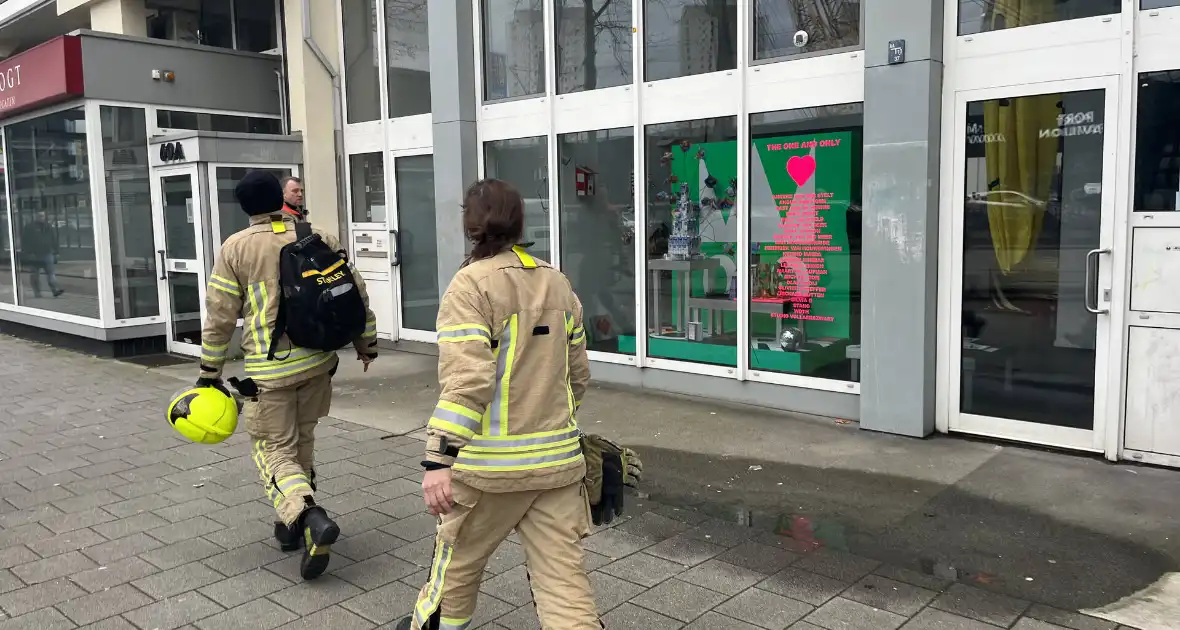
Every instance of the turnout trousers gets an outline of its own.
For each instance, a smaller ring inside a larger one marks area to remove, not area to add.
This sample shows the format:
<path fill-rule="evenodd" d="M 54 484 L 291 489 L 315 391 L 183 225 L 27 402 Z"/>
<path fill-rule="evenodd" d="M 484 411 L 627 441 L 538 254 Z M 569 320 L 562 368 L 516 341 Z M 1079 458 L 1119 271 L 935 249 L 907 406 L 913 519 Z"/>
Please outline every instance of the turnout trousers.
<path fill-rule="evenodd" d="M 289 527 L 293 526 L 307 505 L 305 498 L 314 495 L 314 431 L 319 419 L 329 413 L 332 391 L 331 374 L 325 373 L 302 382 L 279 388 L 268 388 L 265 383 L 258 383 L 259 394 L 245 404 L 246 427 L 251 439 L 251 456 L 258 469 L 267 497 L 275 507 L 279 520 Z"/>
<path fill-rule="evenodd" d="M 601 630 L 591 587 L 584 565 L 584 551 L 579 540 L 590 534 L 591 520 L 587 494 L 582 482 L 551 490 L 498 493 L 485 493 L 457 481 L 452 481 L 453 506 L 451 513 L 439 517 L 435 550 L 428 583 L 421 591 L 414 609 L 412 629 L 417 630 L 463 630 L 469 627 L 475 611 L 482 576 L 489 557 L 514 529 L 518 532 L 526 553 L 528 573 L 538 616 L 543 630 Z"/>

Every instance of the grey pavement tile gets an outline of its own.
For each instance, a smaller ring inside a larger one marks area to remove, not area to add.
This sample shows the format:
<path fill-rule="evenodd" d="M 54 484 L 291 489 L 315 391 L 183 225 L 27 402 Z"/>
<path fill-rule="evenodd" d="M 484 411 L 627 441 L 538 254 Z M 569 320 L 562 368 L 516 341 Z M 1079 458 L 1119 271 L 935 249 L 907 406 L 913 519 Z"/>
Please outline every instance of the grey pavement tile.
<path fill-rule="evenodd" d="M 221 612 L 223 608 L 197 592 L 187 592 L 126 613 L 122 615 L 141 629 L 154 630 L 173 630 Z"/>
<path fill-rule="evenodd" d="M 168 569 L 207 558 L 225 552 L 222 548 L 202 538 L 192 538 L 141 554 L 141 558 L 162 569 Z"/>
<path fill-rule="evenodd" d="M 56 458 L 50 459 L 48 464 L 33 464 L 28 467 L 43 475 L 79 468 L 91 465 L 89 461 L 85 460 L 78 456 L 70 456 L 72 457 Z"/>
<path fill-rule="evenodd" d="M 0 550 L 0 568 L 6 569 L 18 565 L 23 564 L 37 560 L 40 557 L 24 545 L 14 545 Z"/>
<path fill-rule="evenodd" d="M 491 595 L 517 606 L 522 606 L 532 601 L 532 594 L 531 587 L 526 577 L 526 570 L 525 566 L 519 566 L 489 579 L 484 579 L 481 583 L 480 592 Z M 421 588 L 425 580 L 419 578 L 412 583 Z"/>
<path fill-rule="evenodd" d="M 899 627 L 906 621 L 906 617 L 840 597 L 831 600 L 807 616 L 805 620 L 815 625 L 832 630 L 893 630 Z"/>
<path fill-rule="evenodd" d="M 730 596 L 736 595 L 766 578 L 765 575 L 748 569 L 713 559 L 697 566 L 677 576 L 681 580 Z"/>
<path fill-rule="evenodd" d="M 347 474 L 332 476 L 326 476 L 320 477 L 317 473 L 317 492 L 330 492 L 334 498 L 354 490 L 362 489 L 374 484 L 373 480 L 354 474 Z M 329 504 L 333 502 L 325 502 Z"/>
<path fill-rule="evenodd" d="M 873 573 L 877 575 L 937 592 L 941 592 L 950 586 L 953 581 L 910 569 L 885 564 L 878 567 Z"/>
<path fill-rule="evenodd" d="M 268 597 L 273 601 L 300 615 L 306 615 L 352 598 L 364 592 L 359 588 L 349 583 L 330 575 L 324 575 L 313 581 L 300 583 L 272 594 Z"/>
<path fill-rule="evenodd" d="M 143 533 L 137 533 L 88 548 L 82 552 L 99 564 L 107 564 L 123 558 L 140 554 L 161 547 L 163 543 Z"/>
<path fill-rule="evenodd" d="M 260 521 L 252 521 L 228 528 L 218 525 L 218 530 L 202 537 L 212 542 L 223 548 L 233 550 L 273 537 L 273 521 L 266 522 Z"/>
<path fill-rule="evenodd" d="M 29 543 L 28 547 L 42 557 L 47 558 L 71 551 L 75 551 L 106 542 L 105 538 L 92 530 L 83 528 L 38 541 Z"/>
<path fill-rule="evenodd" d="M 1038 620 L 1025 617 L 1020 619 L 1012 626 L 1012 630 L 1070 630 L 1066 627 Z"/>
<path fill-rule="evenodd" d="M 293 583 L 304 583 L 300 573 L 301 552 L 292 552 L 283 559 L 265 566 L 266 569 Z M 339 554 L 332 553 L 328 569 L 329 573 L 342 569 L 353 564 L 351 560 Z"/>
<path fill-rule="evenodd" d="M 644 592 L 644 587 L 601 572 L 595 572 L 588 574 L 599 614 L 603 614 L 619 606 Z"/>
<path fill-rule="evenodd" d="M 744 542 L 719 555 L 716 559 L 738 566 L 769 575 L 774 573 L 790 565 L 798 559 L 797 555 L 789 551 L 753 542 Z"/>
<path fill-rule="evenodd" d="M 61 516 L 65 513 L 50 504 L 45 504 L 29 508 L 0 514 L 0 527 L 11 530 L 25 525 L 34 524 Z"/>
<path fill-rule="evenodd" d="M 407 454 L 397 452 L 393 450 L 378 450 L 352 458 L 352 461 L 367 467 L 377 467 L 393 463 L 401 460 L 405 458 Z"/>
<path fill-rule="evenodd" d="M 97 490 L 118 487 L 125 484 L 125 480 L 117 476 L 117 474 L 106 474 L 95 477 L 89 477 L 78 481 L 70 482 L 66 485 L 66 488 L 78 495 Z"/>
<path fill-rule="evenodd" d="M 715 611 L 723 615 L 762 627 L 776 629 L 783 628 L 803 618 L 814 609 L 811 605 L 752 587 L 715 608 Z"/>
<path fill-rule="evenodd" d="M 178 472 L 180 469 L 171 465 L 163 460 L 154 464 L 119 473 L 117 474 L 130 483 L 139 483 L 160 480 L 167 476 Z M 165 454 L 165 458 L 171 456 L 170 454 Z"/>
<path fill-rule="evenodd" d="M 259 568 L 228 579 L 221 580 L 199 589 L 199 592 L 223 606 L 231 608 L 284 589 L 293 586 L 291 582 L 265 569 Z"/>
<path fill-rule="evenodd" d="M 761 630 L 758 627 L 736 619 L 726 617 L 714 612 L 708 612 L 695 620 L 694 622 L 684 627 L 684 630 Z"/>
<path fill-rule="evenodd" d="M 806 570 L 846 582 L 853 582 L 867 575 L 881 564 L 877 561 L 833 550 L 821 549 L 806 554 L 795 563 L 794 567 Z"/>
<path fill-rule="evenodd" d="M 63 577 L 36 585 L 30 586 L 0 595 L 0 608 L 10 616 L 16 617 L 72 599 L 88 594 Z"/>
<path fill-rule="evenodd" d="M 938 594 L 934 591 L 874 575 L 869 575 L 842 593 L 842 597 L 864 604 L 908 617 L 914 615 L 929 603 Z"/>
<path fill-rule="evenodd" d="M 151 575 L 131 582 L 132 585 L 156 599 L 163 599 L 189 591 L 193 591 L 214 583 L 225 580 L 224 576 L 198 562 L 194 562 Z M 219 600 L 212 598 L 221 605 L 229 606 Z"/>
<path fill-rule="evenodd" d="M 146 531 L 146 534 L 166 544 L 171 544 L 197 538 L 223 530 L 221 525 L 203 516 L 192 518 Z"/>
<path fill-rule="evenodd" d="M 400 519 L 423 513 L 426 509 L 422 498 L 416 495 L 408 495 L 377 503 L 371 506 L 372 510 L 379 512 L 395 519 Z"/>
<path fill-rule="evenodd" d="M 806 621 L 802 621 L 792 624 L 787 630 L 825 630 L 825 629 L 815 625 Z"/>
<path fill-rule="evenodd" d="M 55 533 L 63 533 L 114 521 L 116 517 L 100 508 L 92 508 L 79 513 L 58 515 L 42 521 L 41 525 Z"/>
<path fill-rule="evenodd" d="M 68 514 L 80 512 L 97 507 L 103 506 L 121 501 L 121 498 L 107 490 L 98 489 L 82 492 L 76 496 L 54 501 L 54 506 Z"/>
<path fill-rule="evenodd" d="M 678 535 L 646 549 L 646 553 L 669 560 L 687 566 L 694 566 L 726 552 L 726 547 Z"/>
<path fill-rule="evenodd" d="M 606 529 L 583 539 L 582 544 L 585 549 L 614 559 L 623 558 L 655 544 L 655 541 L 612 529 Z"/>
<path fill-rule="evenodd" d="M 632 604 L 625 604 L 603 616 L 602 620 L 610 630 L 675 630 L 680 628 L 684 625 L 679 621 Z"/>
<path fill-rule="evenodd" d="M 351 471 L 354 474 L 371 480 L 377 482 L 383 482 L 398 478 L 405 477 L 418 473 L 422 469 L 403 466 L 397 463 L 391 463 L 374 467 L 359 467 Z"/>
<path fill-rule="evenodd" d="M 13 567 L 12 572 L 23 581 L 29 584 L 36 584 L 87 570 L 97 566 L 92 560 L 78 551 L 71 551 L 56 556 Z"/>
<path fill-rule="evenodd" d="M 121 538 L 168 524 L 165 519 L 150 513 L 141 513 L 129 517 L 94 525 L 93 529 L 105 537 L 112 540 Z"/>
<path fill-rule="evenodd" d="M 693 528 L 710 520 L 709 516 L 699 511 L 688 508 L 684 508 L 668 505 L 655 505 L 655 503 L 649 501 L 653 506 L 651 511 L 655 513 L 684 523 Z"/>
<path fill-rule="evenodd" d="M 132 483 L 112 488 L 111 491 L 125 499 L 130 499 L 155 494 L 162 494 L 166 496 L 175 491 L 179 487 L 161 478 L 154 478 L 150 480 Z"/>
<path fill-rule="evenodd" d="M 264 503 L 260 500 L 246 503 L 233 507 L 206 514 L 208 518 L 228 527 L 234 527 L 254 520 L 275 519 L 275 512 L 273 507 Z"/>
<path fill-rule="evenodd" d="M 937 609 L 996 625 L 1009 626 L 1028 608 L 1029 602 L 986 591 L 962 584 L 956 584 L 934 600 L 932 606 Z"/>
<path fill-rule="evenodd" d="M 30 492 L 18 493 L 7 492 L 3 498 L 21 511 L 36 506 L 53 502 L 58 502 L 73 498 L 76 496 L 63 487 L 55 486 L 50 487 Z"/>
<path fill-rule="evenodd" d="M 684 622 L 689 622 L 727 599 L 725 595 L 676 579 L 670 579 L 647 591 L 633 598 L 632 603 Z"/>
<path fill-rule="evenodd" d="M 584 550 L 584 555 L 583 566 L 586 571 L 594 571 L 610 563 L 611 559 L 603 555 Z"/>
<path fill-rule="evenodd" d="M 253 543 L 243 547 L 219 554 L 203 560 L 206 565 L 229 577 L 281 560 L 287 555 L 283 552 L 262 543 Z"/>
<path fill-rule="evenodd" d="M 266 599 L 258 599 L 196 622 L 196 626 L 202 630 L 269 630 L 286 624 L 297 619 L 297 615 Z"/>
<path fill-rule="evenodd" d="M 342 603 L 342 607 L 375 624 L 384 624 L 394 621 L 411 613 L 419 591 L 399 582 L 394 582 L 373 590 L 356 596 Z"/>
<path fill-rule="evenodd" d="M 661 542 L 691 528 L 688 524 L 651 512 L 646 512 L 614 528 L 617 530 L 656 542 Z"/>
<path fill-rule="evenodd" d="M 94 592 L 139 579 L 157 573 L 159 569 L 136 557 L 130 557 L 71 576 L 70 580 L 87 591 Z"/>
<path fill-rule="evenodd" d="M 84 626 L 77 630 L 138 630 L 135 626 L 125 619 L 121 617 L 110 617 L 108 619 Z"/>
<path fill-rule="evenodd" d="M 169 506 L 175 502 L 173 498 L 162 494 L 151 494 L 120 501 L 104 506 L 105 510 L 120 518 L 124 518 L 138 514 L 155 510 Z"/>
<path fill-rule="evenodd" d="M 384 499 L 364 490 L 353 490 L 340 495 L 335 495 L 321 503 L 333 516 L 346 514 L 380 504 Z"/>
<path fill-rule="evenodd" d="M 384 554 L 332 571 L 333 575 L 365 590 L 370 590 L 405 577 L 417 571 L 417 566 L 390 555 Z"/>
<path fill-rule="evenodd" d="M 392 516 L 367 508 L 348 513 L 335 518 L 343 536 L 350 537 L 366 533 L 389 524 L 396 520 Z"/>
<path fill-rule="evenodd" d="M 77 627 L 56 609 L 46 608 L 31 613 L 0 621 L 0 630 L 70 630 Z"/>
<path fill-rule="evenodd" d="M 792 567 L 789 567 L 759 583 L 758 588 L 780 595 L 818 606 L 836 596 L 849 587 L 848 583 L 844 582 Z"/>
<path fill-rule="evenodd" d="M 366 490 L 371 493 L 380 497 L 385 500 L 399 498 L 417 492 L 421 490 L 421 484 L 406 478 L 398 478 L 385 482 L 370 486 Z"/>
<path fill-rule="evenodd" d="M 19 480 L 17 483 L 27 491 L 35 491 L 57 486 L 66 486 L 71 482 L 80 480 L 84 477 L 75 470 L 68 470 L 46 475 L 42 475 Z"/>
<path fill-rule="evenodd" d="M 279 630 L 370 630 L 375 627 L 372 623 L 340 606 L 332 606 L 307 616 L 302 617 L 288 624 L 281 626 Z"/>
<path fill-rule="evenodd" d="M 503 616 L 496 620 L 496 623 L 485 627 L 491 630 L 542 630 L 535 607 L 531 603 L 520 607 L 514 611 Z"/>
<path fill-rule="evenodd" d="M 14 575 L 7 569 L 0 569 L 0 593 L 6 593 L 23 588 L 27 585 Z"/>
<path fill-rule="evenodd" d="M 57 608 L 75 623 L 81 625 L 92 623 L 144 606 L 152 602 L 151 598 L 129 585 L 124 584 L 113 588 L 58 604 Z"/>
<path fill-rule="evenodd" d="M 1116 623 L 1074 612 L 1065 611 L 1039 604 L 1035 604 L 1025 613 L 1026 617 L 1062 626 L 1071 630 L 1114 630 Z"/>
<path fill-rule="evenodd" d="M 332 552 L 341 554 L 355 561 L 365 560 L 388 552 L 407 544 L 404 540 L 383 532 L 373 529 L 360 534 L 348 536 L 340 540 L 332 546 Z"/>
<path fill-rule="evenodd" d="M 425 538 L 416 542 L 401 546 L 393 551 L 392 554 L 397 557 L 412 563 L 420 567 L 429 567 L 431 564 L 436 545 L 434 540 L 429 538 Z"/>
<path fill-rule="evenodd" d="M 996 626 L 985 623 L 932 608 L 926 608 L 902 626 L 902 630 L 995 630 Z"/>
<path fill-rule="evenodd" d="M 685 566 L 644 553 L 639 553 L 612 563 L 600 569 L 600 571 L 650 588 L 663 581 L 686 570 Z"/>

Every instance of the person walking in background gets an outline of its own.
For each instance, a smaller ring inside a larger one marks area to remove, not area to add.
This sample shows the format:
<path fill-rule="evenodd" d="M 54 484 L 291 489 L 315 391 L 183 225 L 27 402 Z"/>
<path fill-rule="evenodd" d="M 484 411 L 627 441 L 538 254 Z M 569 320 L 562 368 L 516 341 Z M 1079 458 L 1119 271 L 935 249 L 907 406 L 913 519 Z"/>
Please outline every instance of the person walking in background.
<path fill-rule="evenodd" d="M 307 220 L 307 211 L 304 205 L 304 195 L 301 178 L 293 176 L 289 176 L 282 179 L 281 182 L 283 189 L 283 211 L 288 214 L 303 220 Z"/>
<path fill-rule="evenodd" d="M 41 271 L 45 273 L 48 285 L 54 297 L 59 297 L 64 291 L 58 286 L 55 270 L 58 253 L 58 238 L 56 229 L 51 226 L 44 211 L 39 211 L 34 215 L 34 220 L 25 225 L 21 234 L 21 262 L 30 275 L 30 281 L 35 297 L 41 298 Z"/>

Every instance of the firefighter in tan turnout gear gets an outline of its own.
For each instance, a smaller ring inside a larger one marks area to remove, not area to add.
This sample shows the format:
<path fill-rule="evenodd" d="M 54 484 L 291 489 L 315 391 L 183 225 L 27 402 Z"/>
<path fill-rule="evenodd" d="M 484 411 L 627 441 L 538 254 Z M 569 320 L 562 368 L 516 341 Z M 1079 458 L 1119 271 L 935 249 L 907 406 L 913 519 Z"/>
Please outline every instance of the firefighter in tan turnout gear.
<path fill-rule="evenodd" d="M 589 535 L 592 521 L 582 435 L 574 419 L 590 378 L 580 303 L 564 274 L 517 245 L 523 233 L 523 198 L 510 185 L 498 180 L 482 180 L 467 189 L 464 205 L 464 230 L 474 249 L 441 298 L 437 322 L 441 397 L 428 423 L 423 490 L 428 510 L 439 518 L 434 556 L 428 581 L 415 604 L 413 613 L 399 622 L 396 629 L 462 630 L 470 626 L 486 561 L 515 528 L 524 544 L 538 617 L 545 629 L 580 630 L 601 629 L 579 539 Z M 600 494 L 607 495 L 607 483 L 599 483 Z M 635 474 L 637 459 L 629 468 Z"/>
<path fill-rule="evenodd" d="M 339 362 L 335 349 L 343 344 L 298 347 L 292 340 L 309 325 L 290 319 L 284 291 L 291 294 L 287 257 L 305 264 L 305 271 L 293 275 L 310 287 L 344 287 L 336 292 L 348 297 L 336 303 L 350 307 L 355 336 L 350 339 L 366 367 L 376 356 L 376 323 L 359 273 L 353 276 L 337 239 L 283 212 L 283 192 L 278 180 L 268 172 L 256 171 L 241 179 L 234 192 L 243 210 L 251 216 L 250 226 L 228 238 L 219 252 L 208 283 L 199 386 L 219 384 L 229 344 L 240 317 L 243 321 L 242 342 L 246 379 L 229 381 L 246 399 L 244 411 L 246 428 L 251 438 L 251 456 L 260 473 L 266 495 L 276 509 L 275 537 L 286 552 L 304 548 L 301 572 L 305 580 L 320 576 L 328 565 L 328 550 L 339 534 L 339 528 L 315 502 L 314 433 L 318 420 L 329 412 L 332 389 L 331 381 Z M 323 269 L 315 269 L 317 255 Z"/>

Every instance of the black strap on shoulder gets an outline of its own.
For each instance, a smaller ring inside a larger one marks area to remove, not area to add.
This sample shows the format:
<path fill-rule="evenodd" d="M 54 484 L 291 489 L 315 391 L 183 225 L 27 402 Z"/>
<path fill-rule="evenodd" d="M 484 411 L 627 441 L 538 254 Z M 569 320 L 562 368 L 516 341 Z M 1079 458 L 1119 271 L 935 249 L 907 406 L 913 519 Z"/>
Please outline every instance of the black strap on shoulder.
<path fill-rule="evenodd" d="M 295 228 L 297 240 L 302 240 L 312 235 L 313 233 L 310 223 L 302 221 L 296 221 Z"/>

